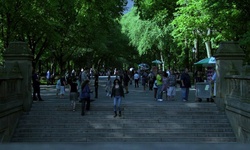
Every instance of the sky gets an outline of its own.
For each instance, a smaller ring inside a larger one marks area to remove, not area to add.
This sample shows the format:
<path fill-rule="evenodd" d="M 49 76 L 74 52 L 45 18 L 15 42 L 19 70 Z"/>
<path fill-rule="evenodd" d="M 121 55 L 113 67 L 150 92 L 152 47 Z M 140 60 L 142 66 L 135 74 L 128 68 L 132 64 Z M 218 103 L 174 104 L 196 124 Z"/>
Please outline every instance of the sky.
<path fill-rule="evenodd" d="M 126 8 L 129 10 L 125 10 L 124 13 L 124 14 L 128 12 L 129 12 L 129 11 L 133 6 L 134 2 L 130 0 L 126 0 L 128 1 Z"/>

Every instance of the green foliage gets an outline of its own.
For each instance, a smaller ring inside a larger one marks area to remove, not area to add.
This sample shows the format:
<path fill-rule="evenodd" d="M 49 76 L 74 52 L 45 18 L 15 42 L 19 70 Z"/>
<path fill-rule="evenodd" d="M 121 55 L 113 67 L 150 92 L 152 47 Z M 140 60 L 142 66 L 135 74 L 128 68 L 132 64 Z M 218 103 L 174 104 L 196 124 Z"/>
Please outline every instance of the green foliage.
<path fill-rule="evenodd" d="M 42 66 L 42 69 L 55 69 L 61 72 L 70 69 L 84 67 L 92 67 L 101 68 L 103 65 L 112 67 L 129 65 L 132 66 L 143 61 L 149 62 L 155 59 L 163 59 L 168 65 L 177 66 L 185 65 L 187 61 L 191 61 L 190 52 L 195 40 L 197 41 L 200 54 L 204 57 L 206 52 L 201 50 L 205 48 L 204 42 L 210 42 L 213 50 L 217 49 L 218 45 L 221 41 L 232 40 L 240 42 L 247 55 L 249 50 L 248 46 L 250 41 L 250 17 L 250 2 L 247 0 L 228 0 L 224 1 L 212 0 L 134 0 L 136 6 L 128 13 L 123 16 L 123 10 L 127 2 L 126 0 L 113 1 L 107 0 L 35 0 L 31 1 L 17 0 L 2 0 L 0 3 L 0 29 L 1 33 L 0 38 L 0 64 L 2 61 L 2 53 L 8 46 L 10 42 L 17 40 L 27 42 L 34 57 L 33 63 L 33 67 L 38 67 L 38 61 L 45 62 Z"/>

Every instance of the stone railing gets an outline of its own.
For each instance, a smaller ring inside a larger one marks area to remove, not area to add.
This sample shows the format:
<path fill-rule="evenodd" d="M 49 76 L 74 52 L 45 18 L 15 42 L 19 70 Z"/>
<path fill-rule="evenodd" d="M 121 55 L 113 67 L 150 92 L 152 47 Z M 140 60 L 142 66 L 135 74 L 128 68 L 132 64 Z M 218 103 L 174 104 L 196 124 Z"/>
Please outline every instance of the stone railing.
<path fill-rule="evenodd" d="M 33 58 L 28 47 L 27 43 L 21 42 L 12 42 L 7 49 L 3 55 L 4 61 L 4 66 L 0 68 L 0 142 L 9 142 L 20 117 L 23 112 L 28 112 L 32 105 L 31 83 L 32 65 L 32 60 Z"/>
<path fill-rule="evenodd" d="M 245 66 L 241 72 L 241 75 L 226 75 L 225 77 L 227 88 L 225 103 L 225 110 L 228 117 L 238 140 L 239 142 L 248 143 L 250 142 L 250 77 L 247 70 L 245 69 L 244 68 L 250 68 L 247 66 Z M 238 74 L 238 73 L 234 71 L 233 70 L 234 74 Z"/>
<path fill-rule="evenodd" d="M 18 63 L 16 63 L 10 68 L 0 68 L 0 137 L 2 142 L 7 141 L 10 139 L 11 132 L 13 132 L 16 125 L 21 114 L 23 110 L 23 104 L 21 88 L 22 90 L 22 83 L 21 85 L 23 78 Z"/>

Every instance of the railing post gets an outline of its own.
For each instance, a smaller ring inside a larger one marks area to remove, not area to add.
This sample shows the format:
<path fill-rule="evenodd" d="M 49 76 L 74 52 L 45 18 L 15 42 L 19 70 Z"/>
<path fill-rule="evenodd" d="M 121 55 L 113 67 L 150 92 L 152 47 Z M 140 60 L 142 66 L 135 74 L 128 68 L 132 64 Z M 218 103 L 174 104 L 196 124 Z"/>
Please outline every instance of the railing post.
<path fill-rule="evenodd" d="M 32 71 L 32 61 L 33 57 L 28 47 L 28 44 L 24 42 L 11 42 L 9 45 L 8 49 L 6 51 L 3 56 L 5 61 L 5 68 L 12 68 L 15 63 L 18 63 L 20 68 L 23 79 L 21 82 L 22 87 L 21 91 L 22 95 L 23 96 L 19 98 L 23 100 L 23 110 L 25 111 L 29 111 L 31 107 L 32 101 L 31 81 Z"/>
<path fill-rule="evenodd" d="M 217 75 L 216 80 L 216 97 L 215 101 L 219 109 L 224 110 L 225 110 L 225 97 L 227 93 L 228 89 L 227 91 L 228 86 L 224 84 L 226 83 L 226 81 L 225 77 L 227 73 L 233 70 L 235 73 L 236 76 L 241 70 L 243 65 L 243 60 L 245 56 L 244 52 L 242 50 L 237 42 L 222 42 L 219 47 L 215 55 L 214 55 L 216 59 L 216 71 Z"/>

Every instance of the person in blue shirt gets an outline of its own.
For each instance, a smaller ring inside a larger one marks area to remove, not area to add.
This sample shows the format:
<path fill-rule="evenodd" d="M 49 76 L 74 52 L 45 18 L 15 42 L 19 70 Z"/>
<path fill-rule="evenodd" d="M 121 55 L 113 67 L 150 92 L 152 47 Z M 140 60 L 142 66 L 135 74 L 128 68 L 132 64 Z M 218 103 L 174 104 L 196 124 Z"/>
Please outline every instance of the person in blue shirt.
<path fill-rule="evenodd" d="M 81 114 L 83 117 L 85 114 L 85 108 L 87 111 L 90 110 L 90 94 L 92 91 L 90 89 L 89 84 L 89 80 L 85 80 L 81 86 L 81 90 L 80 97 L 81 100 L 79 101 L 82 103 L 82 107 Z"/>

